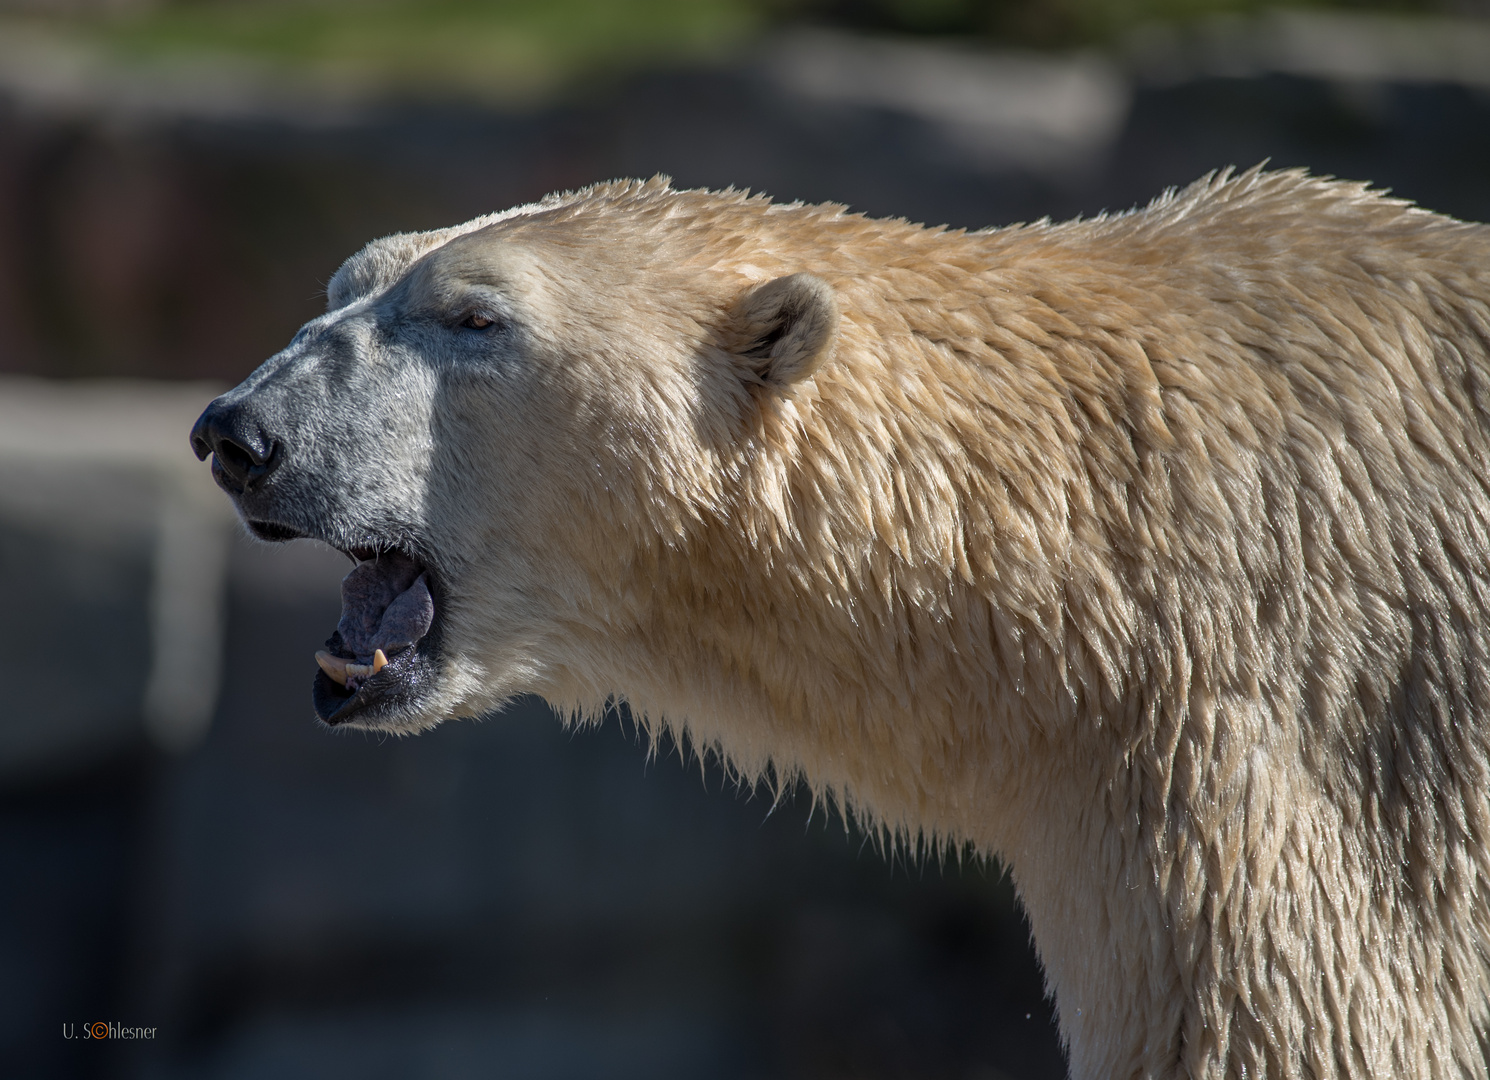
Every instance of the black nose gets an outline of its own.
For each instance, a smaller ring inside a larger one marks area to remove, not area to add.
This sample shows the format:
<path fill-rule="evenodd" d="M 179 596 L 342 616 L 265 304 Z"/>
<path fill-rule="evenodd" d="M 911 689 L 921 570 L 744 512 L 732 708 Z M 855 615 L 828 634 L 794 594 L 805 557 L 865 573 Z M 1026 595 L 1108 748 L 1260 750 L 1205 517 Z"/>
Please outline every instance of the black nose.
<path fill-rule="evenodd" d="M 234 494 L 241 494 L 271 474 L 283 460 L 283 445 L 243 406 L 226 406 L 220 400 L 212 402 L 196 422 L 191 433 L 191 445 L 198 458 L 204 460 L 211 454 L 214 458 L 212 469 L 214 478 L 224 489 Z"/>

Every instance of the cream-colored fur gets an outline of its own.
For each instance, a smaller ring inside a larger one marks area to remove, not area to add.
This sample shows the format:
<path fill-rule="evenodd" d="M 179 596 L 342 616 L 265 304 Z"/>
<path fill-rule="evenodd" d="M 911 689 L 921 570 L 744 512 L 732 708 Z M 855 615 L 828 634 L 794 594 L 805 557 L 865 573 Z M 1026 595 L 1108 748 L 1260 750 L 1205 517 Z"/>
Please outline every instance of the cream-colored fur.
<path fill-rule="evenodd" d="M 531 690 L 582 714 L 621 694 L 639 715 L 720 751 L 748 777 L 773 766 L 899 834 L 967 845 L 1006 860 L 1028 911 L 1077 1077 L 1486 1077 L 1490 929 L 1490 228 L 1448 220 L 1345 183 L 1260 171 L 1209 179 L 1137 213 L 968 234 L 725 193 L 677 192 L 660 182 L 605 185 L 457 229 L 372 246 L 333 282 L 333 317 L 386 296 L 432 311 L 475 281 L 499 291 L 521 336 L 501 377 L 450 376 L 423 479 L 427 548 L 445 583 L 442 697 L 394 728 L 409 730 Z"/>

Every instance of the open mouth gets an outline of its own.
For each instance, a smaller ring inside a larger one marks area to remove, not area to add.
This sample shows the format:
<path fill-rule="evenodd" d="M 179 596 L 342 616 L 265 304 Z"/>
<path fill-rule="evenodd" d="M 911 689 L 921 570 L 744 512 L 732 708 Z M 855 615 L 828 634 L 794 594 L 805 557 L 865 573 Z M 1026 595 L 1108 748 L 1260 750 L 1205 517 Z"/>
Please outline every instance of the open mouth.
<path fill-rule="evenodd" d="M 357 563 L 342 581 L 342 612 L 335 631 L 314 658 L 318 666 L 312 689 L 314 707 L 321 720 L 334 726 L 355 719 L 371 722 L 403 714 L 431 686 L 434 670 L 433 655 L 437 639 L 438 584 L 427 566 L 417 556 L 397 548 L 361 547 L 341 550 Z M 296 529 L 250 521 L 249 528 L 266 539 L 286 540 L 285 531 L 300 535 Z"/>
<path fill-rule="evenodd" d="M 359 562 L 342 581 L 342 613 L 335 631 L 315 657 L 319 669 L 312 691 L 316 710 L 326 723 L 339 724 L 377 704 L 392 704 L 389 698 L 404 698 L 420 674 L 418 645 L 427 637 L 434 624 L 436 610 L 428 571 L 417 559 L 397 549 L 378 552 L 363 549 L 347 553 Z"/>

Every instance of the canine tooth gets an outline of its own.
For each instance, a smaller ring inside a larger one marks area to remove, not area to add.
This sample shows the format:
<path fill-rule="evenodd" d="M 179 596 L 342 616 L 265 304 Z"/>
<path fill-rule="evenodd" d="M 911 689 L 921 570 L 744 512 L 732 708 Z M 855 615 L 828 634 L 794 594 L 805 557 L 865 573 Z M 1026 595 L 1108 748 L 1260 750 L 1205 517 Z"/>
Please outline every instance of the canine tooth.
<path fill-rule="evenodd" d="M 323 650 L 316 652 L 315 657 L 316 661 L 325 674 L 334 681 L 341 685 L 346 686 L 350 668 L 356 666 L 350 664 L 345 660 Z"/>
<path fill-rule="evenodd" d="M 376 649 L 374 653 L 371 668 L 372 673 L 375 674 L 388 663 L 387 657 L 382 649 Z"/>

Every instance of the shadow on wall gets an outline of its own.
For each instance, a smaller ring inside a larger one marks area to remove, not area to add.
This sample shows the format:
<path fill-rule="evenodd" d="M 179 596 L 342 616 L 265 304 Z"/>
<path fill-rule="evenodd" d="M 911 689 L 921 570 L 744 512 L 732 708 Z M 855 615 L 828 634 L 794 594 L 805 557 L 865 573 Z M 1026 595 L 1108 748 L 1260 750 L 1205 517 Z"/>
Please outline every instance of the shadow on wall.
<path fill-rule="evenodd" d="M 406 741 L 329 734 L 310 719 L 311 655 L 336 623 L 341 557 L 305 544 L 274 549 L 244 541 L 186 444 L 188 425 L 213 392 L 208 384 L 52 383 L 9 378 L 0 391 L 0 671 L 9 699 L 0 725 L 0 1055 L 19 1075 L 137 1077 L 1059 1077 L 1062 1060 L 1010 887 L 983 865 L 885 857 L 800 797 L 773 808 L 667 749 L 651 760 L 623 722 L 567 733 L 539 702 Z M 737 67 L 641 75 L 595 96 L 519 115 L 452 108 L 338 114 L 123 91 L 61 97 L 0 69 L 0 368 L 14 373 L 238 380 L 322 308 L 318 290 L 342 259 L 375 234 L 440 225 L 601 178 L 669 172 L 683 185 L 737 186 L 965 227 L 1126 207 L 1215 167 L 1263 160 L 1375 181 L 1439 211 L 1490 219 L 1490 103 L 1477 66 L 1418 68 L 1370 36 L 1324 59 L 1303 57 L 1276 28 L 1248 39 L 1155 41 L 1138 61 L 1012 57 L 811 33 L 777 40 Z M 95 1020 L 157 1029 L 155 1039 L 99 1042 L 63 1038 Z"/>

